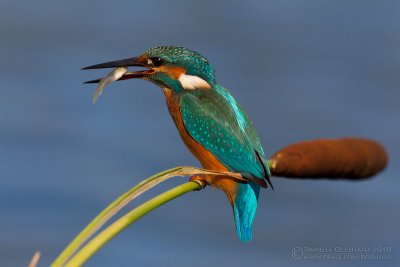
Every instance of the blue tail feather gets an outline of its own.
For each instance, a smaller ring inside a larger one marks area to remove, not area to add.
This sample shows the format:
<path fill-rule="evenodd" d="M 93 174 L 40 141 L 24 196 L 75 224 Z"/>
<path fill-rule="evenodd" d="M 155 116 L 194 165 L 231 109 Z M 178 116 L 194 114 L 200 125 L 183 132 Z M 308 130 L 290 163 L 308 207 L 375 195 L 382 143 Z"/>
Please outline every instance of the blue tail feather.
<path fill-rule="evenodd" d="M 237 232 L 239 237 L 242 242 L 247 242 L 251 241 L 252 237 L 252 225 L 256 212 L 260 187 L 252 182 L 248 184 L 238 184 L 238 191 L 234 203 L 233 208 L 236 226 Z"/>

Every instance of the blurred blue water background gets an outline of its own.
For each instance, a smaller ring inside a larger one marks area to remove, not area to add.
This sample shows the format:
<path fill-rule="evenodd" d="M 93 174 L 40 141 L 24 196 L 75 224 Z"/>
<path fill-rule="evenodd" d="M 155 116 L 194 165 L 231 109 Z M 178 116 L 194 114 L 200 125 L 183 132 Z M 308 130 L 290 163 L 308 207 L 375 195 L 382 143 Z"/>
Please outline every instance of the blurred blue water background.
<path fill-rule="evenodd" d="M 161 45 L 182 45 L 197 51 L 207 57 L 215 66 L 218 81 L 229 89 L 245 108 L 255 124 L 267 155 L 290 143 L 324 137 L 361 136 L 378 140 L 386 146 L 390 155 L 390 166 L 375 179 L 363 182 L 299 181 L 273 178 L 276 191 L 262 191 L 254 229 L 254 241 L 249 244 L 241 244 L 237 239 L 230 207 L 223 193 L 210 188 L 184 196 L 144 218 L 110 243 L 90 260 L 87 266 L 333 266 L 399 266 L 400 246 L 399 242 L 400 134 L 400 1 L 331 1 L 321 0 L 299 1 L 104 1 L 0 1 L 0 152 L 0 266 L 25 266 L 37 248 L 44 253 L 39 266 L 47 266 L 80 229 L 111 200 L 149 175 L 174 166 L 199 165 L 182 144 L 166 109 L 162 93 L 157 87 L 144 81 L 134 80 L 113 84 L 106 89 L 97 105 L 92 105 L 91 100 L 95 87 L 81 84 L 86 80 L 103 76 L 105 71 L 80 71 L 81 67 L 101 62 L 135 56 L 151 47 Z M 338 247 L 391 247 L 392 260 L 295 260 L 291 254 L 293 247 Z M 150 196 L 169 188 L 182 180 L 178 178 L 155 190 Z"/>

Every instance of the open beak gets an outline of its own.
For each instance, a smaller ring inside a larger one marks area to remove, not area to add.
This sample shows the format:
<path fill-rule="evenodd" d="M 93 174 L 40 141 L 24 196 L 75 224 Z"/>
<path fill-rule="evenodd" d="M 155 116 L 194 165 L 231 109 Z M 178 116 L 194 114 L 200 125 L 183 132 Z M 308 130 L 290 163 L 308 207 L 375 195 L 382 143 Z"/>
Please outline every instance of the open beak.
<path fill-rule="evenodd" d="M 126 68 L 132 66 L 138 66 L 148 68 L 145 70 L 143 70 L 131 72 L 127 72 L 118 79 L 119 80 L 125 80 L 135 78 L 142 78 L 147 75 L 152 74 L 156 71 L 149 68 L 145 63 L 141 62 L 140 58 L 138 57 L 134 57 L 132 58 L 126 59 L 113 61 L 94 65 L 83 68 L 81 69 L 84 70 L 92 69 L 113 68 L 124 67 Z M 101 79 L 97 79 L 84 82 L 85 83 L 98 83 L 103 79 L 99 78 Z"/>

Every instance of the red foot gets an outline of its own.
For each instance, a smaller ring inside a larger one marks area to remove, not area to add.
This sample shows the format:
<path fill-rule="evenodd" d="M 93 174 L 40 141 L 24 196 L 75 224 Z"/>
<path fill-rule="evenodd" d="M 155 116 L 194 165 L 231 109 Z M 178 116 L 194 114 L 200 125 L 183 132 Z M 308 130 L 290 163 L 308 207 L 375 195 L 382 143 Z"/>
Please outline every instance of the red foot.
<path fill-rule="evenodd" d="M 195 190 L 198 191 L 204 189 L 208 183 L 207 182 L 205 178 L 206 177 L 200 176 L 195 175 L 191 177 L 189 181 L 192 181 L 199 182 L 201 185 L 202 186 Z"/>

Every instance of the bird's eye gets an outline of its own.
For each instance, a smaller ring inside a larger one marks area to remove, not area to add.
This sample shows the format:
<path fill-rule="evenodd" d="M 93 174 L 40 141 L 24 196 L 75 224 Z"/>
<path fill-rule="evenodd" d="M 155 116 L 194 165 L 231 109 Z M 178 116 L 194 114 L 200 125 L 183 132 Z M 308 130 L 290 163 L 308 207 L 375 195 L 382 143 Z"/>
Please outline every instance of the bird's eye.
<path fill-rule="evenodd" d="M 162 58 L 158 57 L 151 57 L 150 59 L 152 63 L 155 67 L 158 67 L 162 65 L 163 63 L 164 65 L 164 60 Z"/>

